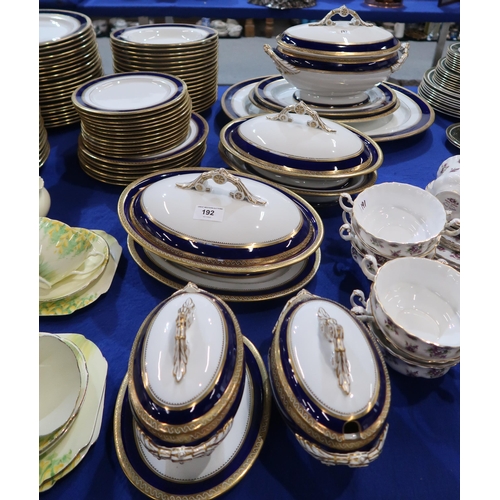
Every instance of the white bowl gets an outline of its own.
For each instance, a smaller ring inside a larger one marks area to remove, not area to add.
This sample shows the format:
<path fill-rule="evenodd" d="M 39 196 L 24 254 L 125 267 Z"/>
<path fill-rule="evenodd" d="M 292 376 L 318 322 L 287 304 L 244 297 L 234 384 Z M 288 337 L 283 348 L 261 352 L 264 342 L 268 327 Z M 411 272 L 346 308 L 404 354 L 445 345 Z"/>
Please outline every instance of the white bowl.
<path fill-rule="evenodd" d="M 460 356 L 460 273 L 451 267 L 434 260 L 418 258 L 405 257 L 389 261 L 378 269 L 370 293 L 371 311 L 380 329 L 400 348 L 414 357 L 424 359 L 454 359 Z"/>
<path fill-rule="evenodd" d="M 369 187 L 359 194 L 353 202 L 350 195 L 343 193 L 340 197 L 339 202 L 347 216 L 351 218 L 351 227 L 367 247 L 371 248 L 379 254 L 391 258 L 426 254 L 436 247 L 443 233 L 452 235 L 460 231 L 448 227 L 446 212 L 441 202 L 428 191 L 409 184 L 394 182 L 386 182 Z"/>
<path fill-rule="evenodd" d="M 71 346 L 56 335 L 45 333 L 39 333 L 39 438 L 46 437 L 69 425 L 77 414 L 85 396 L 88 382 L 88 374 L 85 359 L 83 355 L 75 345 Z"/>

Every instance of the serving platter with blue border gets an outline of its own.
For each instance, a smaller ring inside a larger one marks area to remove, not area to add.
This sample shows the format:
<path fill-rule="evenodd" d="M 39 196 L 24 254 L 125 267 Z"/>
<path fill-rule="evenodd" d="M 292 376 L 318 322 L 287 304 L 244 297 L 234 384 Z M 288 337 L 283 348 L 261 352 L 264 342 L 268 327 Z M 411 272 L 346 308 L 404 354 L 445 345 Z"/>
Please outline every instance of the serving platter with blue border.
<path fill-rule="evenodd" d="M 245 360 L 248 374 L 251 379 L 250 385 L 253 389 L 253 403 L 250 415 L 251 420 L 245 437 L 239 448 L 231 460 L 217 472 L 204 480 L 195 482 L 174 482 L 159 476 L 144 461 L 138 448 L 134 431 L 134 422 L 128 396 L 127 375 L 123 380 L 115 403 L 113 432 L 115 448 L 121 468 L 132 484 L 140 491 L 148 497 L 161 500 L 173 500 L 181 497 L 186 500 L 204 498 L 214 498 L 224 493 L 234 486 L 243 478 L 255 461 L 264 443 L 269 427 L 271 403 L 270 387 L 266 368 L 258 351 L 248 339 L 244 336 Z"/>

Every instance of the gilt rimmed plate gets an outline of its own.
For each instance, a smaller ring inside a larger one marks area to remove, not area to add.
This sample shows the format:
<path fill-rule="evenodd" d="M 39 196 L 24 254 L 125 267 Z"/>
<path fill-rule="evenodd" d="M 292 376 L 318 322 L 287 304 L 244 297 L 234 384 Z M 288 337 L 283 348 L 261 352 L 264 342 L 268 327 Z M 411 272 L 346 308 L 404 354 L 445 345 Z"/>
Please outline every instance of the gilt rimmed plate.
<path fill-rule="evenodd" d="M 128 236 L 127 243 L 130 254 L 138 266 L 149 275 L 168 286 L 177 290 L 183 288 L 188 282 L 192 282 L 228 302 L 249 302 L 273 299 L 293 293 L 308 284 L 316 274 L 320 264 L 321 256 L 319 249 L 313 254 L 302 261 L 287 268 L 242 278 L 238 276 L 218 275 L 214 273 L 206 273 L 175 264 L 148 251 Z"/>
<path fill-rule="evenodd" d="M 460 123 L 456 123 L 447 127 L 446 131 L 446 135 L 449 141 L 454 145 L 459 148 L 460 148 Z"/>
<path fill-rule="evenodd" d="M 39 44 L 43 45 L 61 41 L 65 39 L 76 35 L 89 27 L 89 23 L 90 19 L 85 15 L 70 11 L 41 9 L 39 12 Z"/>
<path fill-rule="evenodd" d="M 98 437 L 102 419 L 102 408 L 104 404 L 104 398 L 108 363 L 97 346 L 80 334 L 58 334 L 58 336 L 75 344 L 82 352 L 86 362 L 89 375 L 86 395 L 79 412 L 72 426 L 55 445 L 39 457 L 39 488 L 41 492 L 47 490 L 59 479 L 74 469 L 83 458 L 90 447 Z"/>
<path fill-rule="evenodd" d="M 349 118 L 366 118 L 389 110 L 397 104 L 397 98 L 394 91 L 389 87 L 382 83 L 373 87 L 366 92 L 368 97 L 367 101 L 361 104 L 348 106 L 336 106 L 324 107 L 307 104 L 321 116 L 335 119 L 336 117 Z M 249 94 L 249 98 L 253 103 L 271 111 L 279 111 L 289 105 L 296 104 L 300 101 L 296 98 L 297 88 L 292 85 L 284 78 L 280 75 L 267 77 L 256 84 Z"/>
<path fill-rule="evenodd" d="M 228 118 L 232 120 L 250 115 L 267 113 L 267 111 L 256 106 L 250 101 L 249 96 L 250 92 L 258 82 L 267 77 L 258 77 L 242 81 L 231 86 L 225 90 L 221 98 L 221 107 Z"/>
<path fill-rule="evenodd" d="M 173 464 L 167 460 L 159 460 L 145 450 L 135 432 L 133 417 L 128 399 L 127 376 L 125 376 L 117 396 L 114 414 L 114 443 L 120 466 L 129 480 L 136 488 L 147 496 L 159 500 L 214 498 L 226 492 L 243 478 L 255 461 L 262 448 L 269 426 L 271 402 L 270 388 L 266 368 L 258 351 L 248 339 L 244 337 L 247 376 L 243 397 L 235 417 L 235 423 L 226 437 L 208 457 L 197 458 L 182 464 Z"/>

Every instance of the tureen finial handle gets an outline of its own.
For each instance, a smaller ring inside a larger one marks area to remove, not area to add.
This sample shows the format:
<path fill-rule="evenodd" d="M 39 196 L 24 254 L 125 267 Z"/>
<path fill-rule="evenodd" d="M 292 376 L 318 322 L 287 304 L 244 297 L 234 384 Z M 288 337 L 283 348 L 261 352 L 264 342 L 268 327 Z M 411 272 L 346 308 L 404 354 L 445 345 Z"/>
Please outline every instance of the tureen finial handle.
<path fill-rule="evenodd" d="M 192 181 L 188 183 L 178 183 L 176 186 L 183 189 L 192 189 L 198 191 L 210 192 L 211 188 L 207 184 L 208 180 L 212 180 L 217 184 L 221 185 L 229 182 L 235 186 L 237 190 L 230 193 L 230 196 L 234 199 L 248 202 L 255 205 L 265 205 L 268 203 L 261 198 L 252 194 L 239 178 L 229 173 L 227 169 L 221 168 L 204 172 Z"/>
<path fill-rule="evenodd" d="M 364 22 L 356 12 L 346 7 L 346 4 L 336 9 L 331 10 L 323 19 L 316 23 L 310 23 L 309 26 L 328 26 L 335 25 L 335 22 L 330 19 L 335 15 L 338 15 L 342 17 L 352 16 L 351 24 L 369 27 L 371 27 L 374 25 L 371 23 Z"/>
<path fill-rule="evenodd" d="M 294 120 L 289 116 L 289 112 L 293 112 L 301 115 L 306 114 L 312 118 L 312 120 L 308 121 L 307 125 L 313 128 L 320 128 L 326 132 L 336 133 L 336 130 L 328 128 L 317 112 L 306 105 L 303 101 L 299 101 L 297 104 L 293 104 L 289 105 L 284 108 L 276 115 L 267 115 L 267 119 L 275 121 L 285 121 L 290 122 Z"/>
<path fill-rule="evenodd" d="M 345 394 L 349 395 L 350 391 L 350 368 L 344 344 L 344 329 L 335 319 L 330 317 L 324 308 L 320 307 L 318 311 L 320 330 L 331 344 L 332 342 L 334 346 L 334 351 L 332 355 L 332 365 L 334 366 L 340 388 L 342 389 Z"/>
<path fill-rule="evenodd" d="M 186 372 L 189 352 L 189 348 L 187 344 L 186 336 L 187 330 L 192 323 L 193 319 L 193 310 L 195 306 L 191 298 L 188 298 L 179 309 L 176 321 L 175 346 L 174 349 L 174 361 L 173 374 L 177 382 L 181 381 Z"/>

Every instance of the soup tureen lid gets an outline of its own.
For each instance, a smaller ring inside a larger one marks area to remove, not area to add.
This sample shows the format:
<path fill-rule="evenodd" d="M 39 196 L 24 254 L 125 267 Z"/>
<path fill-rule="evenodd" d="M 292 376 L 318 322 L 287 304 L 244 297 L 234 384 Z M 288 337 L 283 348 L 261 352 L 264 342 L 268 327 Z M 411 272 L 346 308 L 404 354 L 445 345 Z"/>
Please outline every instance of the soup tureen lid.
<path fill-rule="evenodd" d="M 320 22 L 296 25 L 289 28 L 276 38 L 280 44 L 289 46 L 304 50 L 346 53 L 363 56 L 365 52 L 392 52 L 400 46 L 400 42 L 392 33 L 385 29 L 363 21 L 357 13 L 345 6 L 330 11 Z M 330 18 L 336 15 L 343 17 L 351 15 L 352 19 L 348 21 L 335 21 Z"/>

